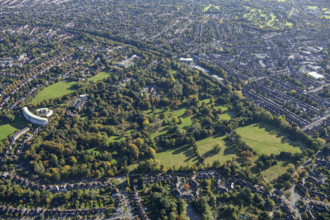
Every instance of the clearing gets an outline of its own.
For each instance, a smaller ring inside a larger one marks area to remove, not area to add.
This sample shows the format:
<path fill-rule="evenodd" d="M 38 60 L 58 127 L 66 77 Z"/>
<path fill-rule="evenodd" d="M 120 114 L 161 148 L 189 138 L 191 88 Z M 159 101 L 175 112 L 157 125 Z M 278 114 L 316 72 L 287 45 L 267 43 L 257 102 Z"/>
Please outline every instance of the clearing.
<path fill-rule="evenodd" d="M 76 90 L 75 89 L 74 87 L 77 82 L 73 81 L 62 81 L 55 83 L 52 85 L 45 88 L 37 94 L 35 98 L 30 102 L 34 104 L 41 102 L 45 100 L 47 100 L 60 97 L 67 94 L 71 93 Z"/>
<path fill-rule="evenodd" d="M 109 73 L 105 72 L 99 72 L 99 73 L 92 77 L 87 80 L 89 81 L 91 81 L 96 82 L 107 78 L 111 75 Z"/>
<path fill-rule="evenodd" d="M 261 172 L 262 175 L 270 182 L 277 179 L 278 177 L 282 175 L 287 171 L 289 167 L 287 163 L 282 161 L 278 161 L 277 165 L 271 167 Z"/>
<path fill-rule="evenodd" d="M 223 165 L 223 162 L 230 160 L 234 157 L 236 157 L 235 152 L 233 148 L 231 148 L 230 144 L 225 140 L 226 136 L 222 135 L 223 136 L 213 136 L 197 141 L 196 143 L 201 156 L 205 158 L 205 162 L 211 164 L 216 160 L 219 160 Z M 221 148 L 220 152 L 216 154 L 213 151 L 213 149 L 216 144 L 219 144 Z"/>
<path fill-rule="evenodd" d="M 27 125 L 27 121 L 22 117 L 18 118 L 16 118 L 14 122 L 10 123 L 5 123 L 1 121 L 0 122 L 0 141 L 6 140 L 5 139 L 9 136 L 7 135 L 11 135 L 15 133 L 15 131 L 23 128 Z"/>
<path fill-rule="evenodd" d="M 186 146 L 182 146 L 174 149 L 170 149 L 165 151 L 158 151 L 156 154 L 156 159 L 160 160 L 162 165 L 163 163 L 167 168 L 174 167 L 177 169 L 181 166 L 192 165 L 196 163 L 197 161 L 196 157 L 194 156 L 193 149 Z"/>
<path fill-rule="evenodd" d="M 279 130 L 269 125 L 258 123 L 252 124 L 248 126 L 242 127 L 237 128 L 236 131 L 249 146 L 254 149 L 254 150 L 259 156 L 263 154 L 268 155 L 273 154 L 278 154 L 283 151 L 288 152 L 301 152 L 301 147 L 303 147 L 303 144 L 289 140 L 287 135 Z"/>

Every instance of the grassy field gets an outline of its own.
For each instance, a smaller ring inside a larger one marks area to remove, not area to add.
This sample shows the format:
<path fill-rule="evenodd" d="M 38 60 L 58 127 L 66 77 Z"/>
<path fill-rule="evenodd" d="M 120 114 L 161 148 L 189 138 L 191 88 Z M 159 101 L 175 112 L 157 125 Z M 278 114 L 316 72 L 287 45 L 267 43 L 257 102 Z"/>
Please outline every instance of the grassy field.
<path fill-rule="evenodd" d="M 200 140 L 196 142 L 199 151 L 201 155 L 205 158 L 205 162 L 211 164 L 216 160 L 220 160 L 221 163 L 230 160 L 234 157 L 236 158 L 234 150 L 228 145 L 224 139 L 226 138 L 224 134 L 220 136 L 214 136 Z M 163 150 L 158 151 L 156 155 L 156 159 L 160 160 L 162 164 L 166 165 L 168 167 L 173 167 L 174 164 L 176 169 L 181 166 L 185 166 L 188 164 L 191 166 L 197 162 L 197 159 L 194 154 L 192 148 L 187 147 L 183 146 L 173 149 L 167 150 Z M 219 153 L 215 154 L 212 152 L 213 148 L 216 144 L 220 144 L 221 149 Z"/>
<path fill-rule="evenodd" d="M 271 153 L 278 154 L 282 151 L 291 152 L 301 152 L 301 147 L 304 147 L 298 142 L 294 142 L 289 140 L 287 136 L 282 132 L 270 126 L 263 124 L 253 124 L 248 126 L 242 127 L 236 129 L 237 133 L 242 136 L 242 140 L 246 142 L 250 147 L 254 149 L 257 154 L 260 155 L 264 154 L 269 156 Z"/>
<path fill-rule="evenodd" d="M 220 9 L 220 6 L 217 6 L 210 4 L 209 5 L 204 7 L 203 12 L 207 12 L 212 6 L 218 10 Z"/>
<path fill-rule="evenodd" d="M 30 102 L 35 104 L 41 102 L 45 100 L 56 98 L 70 93 L 74 91 L 75 90 L 74 85 L 77 83 L 73 81 L 70 82 L 68 81 L 61 81 L 45 88 L 37 94 L 35 98 Z"/>
<path fill-rule="evenodd" d="M 167 111 L 166 113 L 166 117 L 170 120 L 174 117 L 181 118 L 183 119 L 183 123 L 177 125 L 181 128 L 185 128 L 191 126 L 193 123 L 193 116 L 186 117 L 184 114 L 187 109 L 185 108 L 179 108 L 181 109 Z M 158 130 L 152 133 L 151 132 L 151 137 L 154 138 L 155 138 L 166 133 L 167 131 L 167 126 L 163 126 Z M 154 112 L 150 111 L 150 110 L 145 112 L 147 115 L 152 116 L 158 116 L 164 111 L 161 109 L 156 109 Z"/>
<path fill-rule="evenodd" d="M 192 165 L 196 163 L 197 161 L 196 157 L 193 154 L 193 149 L 185 146 L 183 146 L 177 148 L 164 151 L 157 152 L 156 157 L 156 159 L 160 160 L 162 165 L 163 163 L 167 168 L 175 166 L 176 169 L 180 167 L 181 166 L 186 166 L 187 164 Z"/>
<path fill-rule="evenodd" d="M 109 73 L 105 72 L 99 72 L 99 73 L 92 77 L 88 79 L 88 81 L 92 81 L 95 82 L 108 78 L 110 76 Z"/>
<path fill-rule="evenodd" d="M 108 142 L 107 143 L 115 142 L 120 141 L 121 137 L 120 139 L 120 136 L 111 136 L 108 138 Z"/>
<path fill-rule="evenodd" d="M 271 182 L 272 181 L 276 179 L 287 171 L 289 167 L 288 164 L 283 162 L 284 161 L 279 161 L 277 165 L 271 167 L 261 172 L 261 173 L 267 180 Z"/>
<path fill-rule="evenodd" d="M 318 6 L 307 6 L 307 8 L 313 10 L 318 9 Z"/>
<path fill-rule="evenodd" d="M 260 28 L 267 28 L 272 27 L 270 28 L 278 29 L 279 27 L 280 26 L 276 25 L 280 23 L 279 20 L 275 14 L 271 12 L 271 13 L 266 12 L 260 9 L 251 8 L 247 6 L 245 6 L 245 9 L 248 11 L 243 16 L 244 19 L 259 27 Z M 293 24 L 289 22 L 285 22 L 285 24 L 284 26 L 292 27 L 294 25 Z"/>
<path fill-rule="evenodd" d="M 227 136 L 224 135 L 220 136 L 213 136 L 196 142 L 197 145 L 200 153 L 205 159 L 205 162 L 208 163 L 212 164 L 214 160 L 220 160 L 221 163 L 230 160 L 234 157 L 235 157 L 235 153 L 233 149 L 229 146 L 228 145 L 225 140 L 224 140 Z M 213 148 L 216 144 L 220 144 L 221 148 L 220 152 L 217 154 L 212 153 Z"/>
<path fill-rule="evenodd" d="M 0 141 L 2 141 L 7 138 L 8 135 L 11 135 L 15 133 L 15 131 L 20 129 L 24 128 L 27 124 L 26 120 L 23 118 L 17 118 L 14 122 L 7 124 L 9 123 L 2 123 L 4 122 L 0 121 Z"/>

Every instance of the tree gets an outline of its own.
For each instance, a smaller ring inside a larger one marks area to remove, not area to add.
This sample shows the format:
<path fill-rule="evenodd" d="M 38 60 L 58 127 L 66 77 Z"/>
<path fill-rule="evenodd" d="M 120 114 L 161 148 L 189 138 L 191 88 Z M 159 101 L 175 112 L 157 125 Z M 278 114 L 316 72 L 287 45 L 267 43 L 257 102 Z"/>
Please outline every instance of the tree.
<path fill-rule="evenodd" d="M 61 178 L 60 173 L 56 171 L 55 173 L 54 171 L 53 178 L 55 181 L 59 181 Z"/>
<path fill-rule="evenodd" d="M 51 200 L 48 196 L 45 200 L 47 204 L 50 204 Z"/>
<path fill-rule="evenodd" d="M 156 153 L 155 149 L 154 149 L 151 147 L 149 148 L 150 156 L 153 160 L 154 159 L 156 158 Z"/>
<path fill-rule="evenodd" d="M 220 144 L 216 143 L 218 144 L 214 145 L 212 152 L 215 154 L 218 154 L 220 152 L 221 148 Z"/>
<path fill-rule="evenodd" d="M 136 160 L 139 158 L 140 151 L 139 151 L 138 147 L 134 144 L 129 144 L 128 149 L 131 156 Z"/>
<path fill-rule="evenodd" d="M 288 189 L 292 187 L 292 185 L 290 181 L 288 180 L 286 181 L 285 181 L 284 185 L 285 189 Z"/>
<path fill-rule="evenodd" d="M 302 219 L 304 220 L 308 220 L 309 218 L 308 214 L 305 212 L 304 211 L 301 215 Z"/>

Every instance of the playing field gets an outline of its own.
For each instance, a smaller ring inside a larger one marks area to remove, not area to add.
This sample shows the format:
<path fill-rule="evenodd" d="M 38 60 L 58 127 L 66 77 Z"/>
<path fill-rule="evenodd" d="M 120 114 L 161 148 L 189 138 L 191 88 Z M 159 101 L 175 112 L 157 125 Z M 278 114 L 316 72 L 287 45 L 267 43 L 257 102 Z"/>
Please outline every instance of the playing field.
<path fill-rule="evenodd" d="M 185 166 L 189 164 L 190 166 L 196 163 L 197 161 L 196 157 L 194 156 L 192 148 L 186 147 L 187 146 L 183 146 L 177 148 L 164 151 L 157 152 L 156 157 L 156 159 L 160 160 L 162 165 L 163 163 L 167 168 L 175 166 L 175 169 L 177 169 L 181 166 Z"/>
<path fill-rule="evenodd" d="M 283 162 L 284 161 L 279 161 L 277 165 L 271 167 L 261 172 L 261 173 L 267 180 L 271 182 L 272 181 L 276 179 L 280 176 L 284 174 L 288 169 L 289 168 L 288 164 Z"/>
<path fill-rule="evenodd" d="M 225 141 L 226 135 L 221 135 L 223 136 L 214 136 L 207 138 L 201 140 L 196 142 L 199 151 L 201 155 L 201 156 L 205 158 L 205 162 L 211 164 L 216 160 L 219 160 L 223 165 L 223 162 L 230 160 L 234 157 L 236 157 L 235 152 L 228 142 Z M 213 151 L 213 149 L 216 144 L 220 145 L 221 149 L 219 153 L 215 154 Z"/>
<path fill-rule="evenodd" d="M 254 149 L 257 154 L 260 155 L 264 154 L 269 156 L 271 153 L 278 154 L 282 151 L 291 152 L 301 152 L 301 148 L 305 147 L 301 143 L 297 142 L 290 141 L 284 133 L 279 131 L 279 130 L 267 125 L 257 123 L 259 124 L 253 124 L 248 126 L 237 128 L 236 131 L 238 134 L 242 136 L 242 140 L 246 142 L 250 147 Z"/>
<path fill-rule="evenodd" d="M 224 139 L 227 138 L 223 135 L 221 136 L 214 136 L 197 141 L 196 143 L 201 156 L 205 158 L 205 162 L 211 165 L 215 160 L 219 160 L 222 163 L 226 161 L 230 160 L 234 157 L 236 157 L 234 150 L 230 146 Z M 191 166 L 197 162 L 197 159 L 194 154 L 192 148 L 186 147 L 185 146 L 163 151 L 158 151 L 155 158 L 160 160 L 162 164 L 166 165 L 168 167 L 172 167 L 174 164 L 176 169 L 181 166 L 185 166 L 188 164 Z M 221 148 L 220 152 L 216 154 L 213 151 L 213 149 L 216 144 L 219 144 Z"/>
<path fill-rule="evenodd" d="M 68 81 L 61 81 L 45 88 L 37 94 L 37 96 L 33 99 L 31 103 L 37 103 L 41 102 L 45 100 L 56 98 L 70 93 L 74 91 L 75 90 L 74 85 L 77 83 L 73 81 L 70 82 Z"/>
<path fill-rule="evenodd" d="M 108 78 L 110 76 L 109 73 L 105 72 L 99 72 L 99 73 L 92 77 L 88 79 L 88 81 L 92 81 L 95 82 Z"/>
<path fill-rule="evenodd" d="M 14 122 L 7 124 L 9 123 L 2 123 L 4 122 L 0 121 L 0 141 L 2 141 L 7 138 L 8 135 L 11 135 L 15 133 L 15 131 L 20 129 L 24 128 L 27 124 L 26 120 L 24 118 L 20 117 L 21 118 L 17 118 Z"/>

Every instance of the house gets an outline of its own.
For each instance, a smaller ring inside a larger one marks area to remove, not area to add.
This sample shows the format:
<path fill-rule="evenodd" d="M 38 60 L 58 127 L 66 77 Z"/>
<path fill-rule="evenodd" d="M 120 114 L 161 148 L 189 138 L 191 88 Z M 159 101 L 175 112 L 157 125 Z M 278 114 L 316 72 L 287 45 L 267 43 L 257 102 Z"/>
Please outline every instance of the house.
<path fill-rule="evenodd" d="M 194 180 L 190 180 L 190 188 L 193 190 L 197 190 L 199 186 L 199 184 Z"/>
<path fill-rule="evenodd" d="M 181 197 L 181 193 L 178 189 L 174 189 L 173 194 L 176 198 L 180 198 Z"/>

